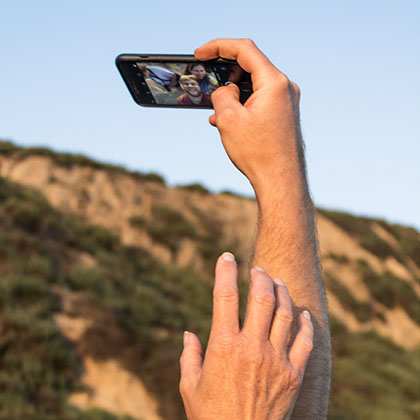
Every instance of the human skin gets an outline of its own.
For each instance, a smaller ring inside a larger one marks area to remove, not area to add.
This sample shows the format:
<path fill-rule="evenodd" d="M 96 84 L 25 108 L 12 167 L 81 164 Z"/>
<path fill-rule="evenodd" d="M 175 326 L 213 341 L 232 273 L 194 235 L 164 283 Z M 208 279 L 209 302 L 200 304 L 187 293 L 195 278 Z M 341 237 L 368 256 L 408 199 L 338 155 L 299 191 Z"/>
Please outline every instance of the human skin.
<path fill-rule="evenodd" d="M 188 420 L 276 420 L 289 418 L 304 372 L 306 363 L 312 349 L 313 329 L 309 313 L 305 311 L 299 316 L 299 328 L 293 344 L 288 348 L 288 339 L 292 318 L 292 309 L 288 291 L 284 283 L 278 279 L 273 280 L 262 268 L 256 267 L 251 270 L 251 283 L 248 306 L 243 329 L 239 328 L 239 296 L 237 284 L 237 266 L 232 254 L 226 252 L 217 260 L 213 296 L 213 315 L 211 331 L 204 362 L 202 358 L 202 349 L 199 339 L 191 332 L 184 333 L 184 347 L 181 359 L 181 375 L 180 388 Z"/>
<path fill-rule="evenodd" d="M 197 81 L 193 80 L 186 80 L 182 82 L 181 83 L 181 88 L 189 95 L 195 97 L 199 97 L 203 94 L 202 93 L 201 89 Z"/>
<path fill-rule="evenodd" d="M 203 80 L 206 75 L 207 74 L 205 69 L 202 64 L 197 64 L 191 68 L 191 74 L 194 74 L 198 79 Z"/>
<path fill-rule="evenodd" d="M 254 92 L 243 106 L 239 101 L 239 88 L 234 84 L 221 87 L 212 94 L 212 102 L 216 113 L 210 117 L 210 123 L 219 130 L 224 147 L 233 164 L 247 177 L 255 191 L 258 207 L 258 230 L 254 252 L 253 264 L 264 267 L 272 278 L 281 278 L 287 285 L 296 312 L 306 309 L 310 311 L 314 327 L 314 350 L 311 354 L 292 417 L 296 420 L 313 419 L 321 420 L 327 417 L 331 370 L 331 351 L 326 300 L 320 270 L 315 219 L 315 211 L 308 188 L 299 118 L 299 106 L 300 92 L 298 87 L 273 65 L 251 40 L 216 39 L 197 49 L 194 54 L 198 60 L 203 61 L 220 57 L 237 60 L 240 66 L 251 74 Z M 296 330 L 295 323 L 292 327 L 292 338 Z"/>

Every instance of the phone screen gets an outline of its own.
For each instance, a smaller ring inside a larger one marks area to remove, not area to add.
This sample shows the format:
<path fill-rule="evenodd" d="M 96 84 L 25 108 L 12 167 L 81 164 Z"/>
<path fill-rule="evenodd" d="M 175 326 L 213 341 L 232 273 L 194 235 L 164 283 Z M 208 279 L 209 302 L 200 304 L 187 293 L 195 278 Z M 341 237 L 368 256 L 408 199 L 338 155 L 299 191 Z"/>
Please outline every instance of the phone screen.
<path fill-rule="evenodd" d="M 142 105 L 153 106 L 212 108 L 211 95 L 218 87 L 231 83 L 236 83 L 240 88 L 242 104 L 252 94 L 252 87 L 249 74 L 242 70 L 240 66 L 235 63 L 213 61 L 207 62 L 155 61 L 150 60 L 144 61 L 136 61 L 126 62 L 118 66 L 136 102 Z"/>
<path fill-rule="evenodd" d="M 209 68 L 200 63 L 187 64 L 183 63 L 153 63 L 143 63 L 137 64 L 156 104 L 161 105 L 167 105 L 212 106 L 210 94 L 218 88 L 221 84 L 212 68 Z"/>

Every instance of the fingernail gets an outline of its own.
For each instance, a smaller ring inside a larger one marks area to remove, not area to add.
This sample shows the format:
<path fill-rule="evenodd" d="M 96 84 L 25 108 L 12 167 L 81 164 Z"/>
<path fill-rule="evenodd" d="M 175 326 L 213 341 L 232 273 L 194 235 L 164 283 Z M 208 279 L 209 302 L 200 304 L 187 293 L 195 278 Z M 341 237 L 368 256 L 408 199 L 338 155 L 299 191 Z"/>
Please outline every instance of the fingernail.
<path fill-rule="evenodd" d="M 222 254 L 222 258 L 226 261 L 234 262 L 235 260 L 235 258 L 233 254 L 229 252 L 225 252 Z"/>
<path fill-rule="evenodd" d="M 261 267 L 257 266 L 256 265 L 253 269 L 261 272 L 265 272 L 265 269 Z"/>
<path fill-rule="evenodd" d="M 189 332 L 187 331 L 185 331 L 183 337 L 183 341 L 185 347 L 188 343 L 189 339 Z"/>
<path fill-rule="evenodd" d="M 310 313 L 306 310 L 303 311 L 303 315 L 307 320 L 311 320 L 311 318 Z"/>
<path fill-rule="evenodd" d="M 276 284 L 283 287 L 287 287 L 285 283 L 280 279 L 277 278 L 273 280 Z"/>

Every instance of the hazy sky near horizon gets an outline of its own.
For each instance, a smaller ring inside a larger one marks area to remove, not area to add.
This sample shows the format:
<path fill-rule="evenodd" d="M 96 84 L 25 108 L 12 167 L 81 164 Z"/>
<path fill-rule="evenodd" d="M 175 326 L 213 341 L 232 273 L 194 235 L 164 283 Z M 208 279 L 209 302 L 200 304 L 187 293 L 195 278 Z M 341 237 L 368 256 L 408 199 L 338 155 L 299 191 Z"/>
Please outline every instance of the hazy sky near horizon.
<path fill-rule="evenodd" d="M 195 48 L 215 37 L 251 37 L 278 68 L 299 84 L 302 91 L 301 115 L 311 191 L 316 205 L 420 227 L 419 161 L 420 149 L 420 4 L 417 0 L 381 1 L 377 0 L 331 1 L 209 1 L 203 2 L 149 1 L 56 1 L 2 0 L 0 4 L 0 137 L 25 146 L 46 146 L 58 151 L 82 153 L 99 160 L 125 166 L 130 169 L 159 172 L 171 185 L 199 182 L 213 191 L 228 190 L 252 196 L 252 190 L 247 181 L 233 166 L 225 154 L 216 129 L 208 125 L 209 110 L 141 109 L 131 98 L 113 63 L 118 53 L 192 53 Z"/>

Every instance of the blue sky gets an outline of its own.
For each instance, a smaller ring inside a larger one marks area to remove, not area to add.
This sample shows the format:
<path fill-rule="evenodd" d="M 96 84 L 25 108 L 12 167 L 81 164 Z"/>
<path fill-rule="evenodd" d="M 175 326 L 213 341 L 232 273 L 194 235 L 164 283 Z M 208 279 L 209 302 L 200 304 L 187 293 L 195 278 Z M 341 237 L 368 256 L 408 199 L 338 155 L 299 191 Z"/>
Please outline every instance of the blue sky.
<path fill-rule="evenodd" d="M 420 2 L 413 0 L 387 1 L 219 1 L 194 2 L 158 1 L 34 1 L 4 0 L 0 3 L 0 138 L 12 140 L 21 145 L 43 145 L 55 150 L 82 153 L 99 160 L 124 165 L 130 169 L 159 172 L 171 184 L 200 182 L 213 191 L 229 189 L 246 195 L 253 195 L 248 182 L 231 164 L 224 152 L 216 130 L 208 125 L 209 110 L 173 110 L 141 108 L 133 102 L 114 65 L 115 56 L 122 52 L 171 53 L 192 53 L 195 48 L 215 37 L 252 37 L 274 64 L 300 85 L 302 92 L 302 125 L 306 146 L 310 185 L 314 201 L 318 206 L 387 219 L 391 221 L 420 227 L 419 161 L 420 147 Z"/>

